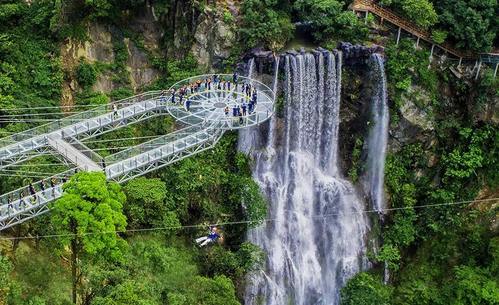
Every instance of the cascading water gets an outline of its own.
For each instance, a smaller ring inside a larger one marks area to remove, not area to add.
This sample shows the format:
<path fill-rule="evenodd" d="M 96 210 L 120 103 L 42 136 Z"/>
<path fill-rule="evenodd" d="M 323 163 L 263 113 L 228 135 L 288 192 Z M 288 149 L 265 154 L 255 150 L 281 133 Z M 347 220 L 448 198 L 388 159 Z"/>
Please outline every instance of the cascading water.
<path fill-rule="evenodd" d="M 277 146 L 275 140 L 268 135 L 266 140 L 247 138 L 248 134 L 240 133 L 240 143 L 267 143 L 264 148 L 255 150 L 253 156 L 255 160 L 254 177 L 269 200 L 269 218 L 276 220 L 249 232 L 249 240 L 261 246 L 268 256 L 265 270 L 251 278 L 246 293 L 245 304 L 282 305 L 286 304 L 307 305 L 324 305 L 337 304 L 339 300 L 339 290 L 345 284 L 346 280 L 365 267 L 365 244 L 364 239 L 368 226 L 363 210 L 363 206 L 351 184 L 340 177 L 338 166 L 338 139 L 342 57 L 340 53 L 319 52 L 284 56 L 285 80 L 284 87 L 285 103 L 283 128 L 277 128 L 276 120 L 271 120 L 269 128 L 282 145 Z"/>
<path fill-rule="evenodd" d="M 372 93 L 371 104 L 371 117 L 370 121 L 372 122 L 367 141 L 368 152 L 367 155 L 367 170 L 364 181 L 364 187 L 365 191 L 369 196 L 372 202 L 373 207 L 379 214 L 383 214 L 385 207 L 384 184 L 384 170 L 386 155 L 386 150 L 388 138 L 388 132 L 389 114 L 387 102 L 387 97 L 386 78 L 384 70 L 384 64 L 382 56 L 376 53 L 371 55 L 369 62 L 371 68 L 372 78 L 374 85 L 374 89 Z"/>

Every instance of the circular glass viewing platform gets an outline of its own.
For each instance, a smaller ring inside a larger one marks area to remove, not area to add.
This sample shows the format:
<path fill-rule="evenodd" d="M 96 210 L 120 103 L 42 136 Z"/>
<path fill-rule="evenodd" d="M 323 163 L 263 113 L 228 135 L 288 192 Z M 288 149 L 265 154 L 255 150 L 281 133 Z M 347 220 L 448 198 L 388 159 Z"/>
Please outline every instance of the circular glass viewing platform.
<path fill-rule="evenodd" d="M 169 93 L 172 94 L 168 111 L 175 119 L 190 125 L 196 125 L 200 123 L 208 124 L 221 129 L 238 129 L 257 125 L 269 119 L 274 114 L 274 92 L 266 85 L 258 81 L 246 77 L 238 76 L 236 85 L 232 74 L 219 74 L 216 79 L 211 75 L 201 75 L 182 80 L 171 87 Z"/>

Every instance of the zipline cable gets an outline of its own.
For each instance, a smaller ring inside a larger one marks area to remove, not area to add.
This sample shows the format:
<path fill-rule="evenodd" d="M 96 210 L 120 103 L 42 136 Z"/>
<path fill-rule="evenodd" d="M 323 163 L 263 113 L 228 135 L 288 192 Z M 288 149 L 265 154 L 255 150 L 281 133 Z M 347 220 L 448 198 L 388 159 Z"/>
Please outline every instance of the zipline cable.
<path fill-rule="evenodd" d="M 92 232 L 88 232 L 80 234 L 67 233 L 65 234 L 56 234 L 32 236 L 8 237 L 0 237 L 0 240 L 21 240 L 47 238 L 57 238 L 66 237 L 95 235 L 106 234 L 131 233 L 140 232 L 174 230 L 193 228 L 205 228 L 209 226 L 219 226 L 240 225 L 245 224 L 258 223 L 258 221 L 245 220 L 244 221 L 221 222 L 212 224 L 198 224 L 192 225 L 170 226 L 122 230 L 110 231 Z M 364 210 L 342 213 L 334 213 L 319 215 L 315 215 L 309 216 L 309 218 L 316 219 L 324 219 L 330 217 L 357 214 L 363 214 L 384 212 L 401 210 L 425 208 L 443 206 L 456 205 L 470 203 L 492 201 L 499 201 L 499 197 L 494 198 L 480 199 L 464 201 L 452 202 L 437 204 L 417 205 L 417 206 L 393 208 L 388 208 L 380 210 Z M 277 218 L 270 218 L 260 221 L 263 222 L 271 222 L 286 221 L 286 219 L 281 220 Z"/>

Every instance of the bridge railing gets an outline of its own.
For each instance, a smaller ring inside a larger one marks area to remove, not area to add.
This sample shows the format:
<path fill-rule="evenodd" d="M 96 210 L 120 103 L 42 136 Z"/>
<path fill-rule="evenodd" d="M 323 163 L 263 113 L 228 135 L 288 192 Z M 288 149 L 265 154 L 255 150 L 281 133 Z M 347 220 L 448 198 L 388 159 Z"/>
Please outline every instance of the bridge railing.
<path fill-rule="evenodd" d="M 66 139 L 69 144 L 70 144 L 87 157 L 94 162 L 99 165 L 101 164 L 102 160 L 102 156 L 101 156 L 97 153 L 89 148 L 83 143 L 74 137 L 70 137 Z"/>
<path fill-rule="evenodd" d="M 89 110 L 59 119 L 49 123 L 21 132 L 0 139 L 0 148 L 22 141 L 37 137 L 74 124 L 80 121 L 86 120 L 112 111 L 111 105 L 109 104 L 98 106 Z M 161 91 L 151 91 L 113 102 L 119 106 L 117 107 L 124 106 L 161 96 Z"/>
<path fill-rule="evenodd" d="M 233 80 L 233 75 L 223 74 L 218 75 L 219 80 L 226 82 L 226 86 L 220 85 L 220 83 L 214 83 L 213 75 L 206 74 L 188 78 L 176 83 L 172 86 L 177 92 L 181 88 L 186 88 L 198 83 L 201 87 L 184 96 L 183 101 L 191 100 L 194 106 L 198 102 L 203 103 L 203 99 L 208 100 L 216 96 L 215 102 L 223 102 L 227 100 L 234 102 L 240 106 L 244 103 L 248 104 L 251 99 L 242 89 L 244 84 L 251 84 L 252 88 L 256 89 L 257 95 L 257 103 L 254 111 L 241 117 L 237 116 L 233 116 L 232 111 L 229 106 L 229 115 L 219 115 L 223 109 L 219 109 L 219 114 L 213 113 L 213 110 L 205 109 L 198 112 L 191 112 L 183 107 L 169 107 L 168 110 L 173 117 L 187 124 L 192 124 L 192 121 L 200 120 L 206 123 L 210 121 L 220 123 L 217 126 L 222 129 L 236 129 L 256 125 L 265 121 L 275 113 L 274 92 L 266 85 L 254 79 L 242 76 L 238 76 L 237 87 Z M 206 82 L 207 79 L 211 79 L 210 88 Z M 230 83 L 230 90 L 227 84 Z"/>
<path fill-rule="evenodd" d="M 130 148 L 108 156 L 104 158 L 107 165 L 115 163 L 122 161 L 151 150 L 165 145 L 169 143 L 173 143 L 188 136 L 196 133 L 205 129 L 205 127 L 201 125 L 196 125 L 180 129 L 171 133 L 159 137 Z"/>
<path fill-rule="evenodd" d="M 29 208 L 33 206 L 31 198 L 36 198 L 36 201 L 40 199 L 40 193 L 51 192 L 52 190 L 51 184 L 54 184 L 54 187 L 59 187 L 63 184 L 63 180 L 67 179 L 75 173 L 75 169 L 72 169 L 65 171 L 46 178 L 32 183 L 33 189 L 34 187 L 36 197 L 33 197 L 28 186 L 23 187 L 4 194 L 0 196 L 0 218 L 5 217 Z M 26 203 L 23 206 L 22 202 Z"/>
<path fill-rule="evenodd" d="M 206 146 L 214 145 L 220 138 L 224 131 L 216 127 L 217 123 L 206 126 L 192 126 L 178 132 L 174 138 L 162 137 L 147 145 L 142 145 L 127 158 L 108 166 L 105 171 L 107 178 L 122 182 L 127 180 L 134 176 L 141 175 L 145 173 L 182 159 L 206 149 Z"/>

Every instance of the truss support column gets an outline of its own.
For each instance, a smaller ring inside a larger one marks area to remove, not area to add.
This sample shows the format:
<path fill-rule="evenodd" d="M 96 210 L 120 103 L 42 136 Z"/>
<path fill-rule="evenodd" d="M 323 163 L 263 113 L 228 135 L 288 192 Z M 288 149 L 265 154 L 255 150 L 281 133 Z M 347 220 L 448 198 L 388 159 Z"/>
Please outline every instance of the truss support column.
<path fill-rule="evenodd" d="M 401 32 L 401 27 L 399 27 L 398 30 L 396 44 L 397 46 L 399 43 Z"/>
<path fill-rule="evenodd" d="M 416 42 L 416 49 L 419 48 L 420 37 L 418 35 Z"/>
<path fill-rule="evenodd" d="M 499 63 L 499 61 L 497 64 L 496 62 L 494 74 L 494 79 L 495 79 L 497 74 Z"/>
<path fill-rule="evenodd" d="M 435 46 L 433 43 L 431 49 L 430 54 L 430 58 L 429 56 L 430 62 L 432 60 L 434 48 Z"/>
<path fill-rule="evenodd" d="M 369 15 L 369 11 L 366 10 L 365 13 L 365 24 L 367 24 L 367 20 Z"/>
<path fill-rule="evenodd" d="M 380 24 L 381 25 L 383 25 L 384 19 L 385 18 L 381 17 Z"/>
<path fill-rule="evenodd" d="M 458 68 L 462 67 L 461 66 L 462 61 L 462 57 L 459 58 Z"/>
<path fill-rule="evenodd" d="M 477 72 L 475 78 L 475 80 L 478 79 L 479 74 L 481 67 L 482 61 L 480 60 L 478 64 L 478 67 Z"/>

